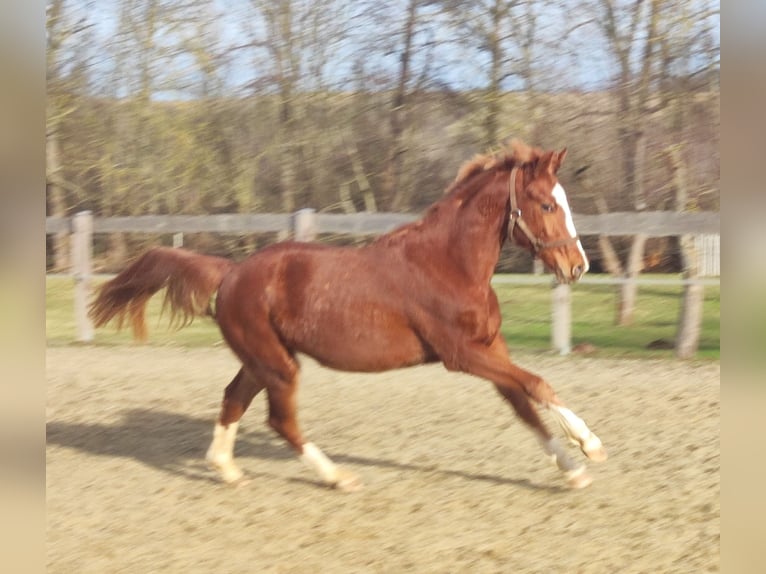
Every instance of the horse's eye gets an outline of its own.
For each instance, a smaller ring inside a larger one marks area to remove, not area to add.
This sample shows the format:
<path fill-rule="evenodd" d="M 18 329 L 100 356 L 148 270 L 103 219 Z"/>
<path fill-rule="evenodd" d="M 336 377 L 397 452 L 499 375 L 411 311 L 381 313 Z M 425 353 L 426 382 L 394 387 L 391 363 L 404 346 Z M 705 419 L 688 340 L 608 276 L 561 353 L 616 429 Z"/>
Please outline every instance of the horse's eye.
<path fill-rule="evenodd" d="M 555 207 L 553 204 L 544 203 L 543 205 L 542 203 L 542 208 L 544 212 L 550 213 L 554 211 Z"/>

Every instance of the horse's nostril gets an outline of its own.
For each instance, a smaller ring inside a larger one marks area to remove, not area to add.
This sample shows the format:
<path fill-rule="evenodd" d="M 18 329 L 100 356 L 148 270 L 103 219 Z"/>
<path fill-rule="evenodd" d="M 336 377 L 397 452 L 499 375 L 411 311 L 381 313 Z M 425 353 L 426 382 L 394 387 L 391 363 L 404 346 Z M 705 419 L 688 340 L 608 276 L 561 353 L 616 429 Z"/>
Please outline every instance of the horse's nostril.
<path fill-rule="evenodd" d="M 577 265 L 572 268 L 572 275 L 574 279 L 578 279 L 582 276 L 583 272 L 583 266 L 581 265 Z"/>

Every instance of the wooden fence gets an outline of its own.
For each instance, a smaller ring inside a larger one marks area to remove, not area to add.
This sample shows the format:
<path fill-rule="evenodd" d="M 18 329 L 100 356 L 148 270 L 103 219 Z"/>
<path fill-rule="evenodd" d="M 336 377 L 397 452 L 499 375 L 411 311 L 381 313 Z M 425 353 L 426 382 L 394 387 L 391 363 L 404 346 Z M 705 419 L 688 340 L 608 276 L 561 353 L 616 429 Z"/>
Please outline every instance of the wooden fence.
<path fill-rule="evenodd" d="M 93 341 L 93 328 L 87 316 L 87 309 L 92 273 L 92 237 L 94 233 L 132 232 L 174 235 L 174 245 L 182 245 L 182 233 L 209 232 L 243 234 L 273 232 L 289 233 L 296 240 L 311 241 L 321 234 L 377 235 L 391 230 L 400 225 L 416 220 L 418 216 L 410 214 L 380 213 L 332 214 L 318 213 L 311 209 L 303 209 L 291 214 L 230 214 L 187 216 L 150 216 L 94 218 L 89 211 L 81 212 L 70 218 L 46 218 L 46 234 L 70 234 L 72 268 L 70 272 L 75 282 L 75 311 L 78 341 Z M 640 233 L 652 237 L 687 235 L 719 236 L 720 216 L 718 212 L 687 213 L 665 212 L 620 212 L 598 215 L 572 215 L 580 235 L 626 236 Z M 556 285 L 552 291 L 552 328 L 551 343 L 554 350 L 566 355 L 571 349 L 571 293 L 569 285 Z M 618 284 L 630 281 L 639 284 L 656 284 L 660 282 L 676 284 L 718 284 L 718 279 L 666 280 L 609 278 L 595 281 L 586 276 L 581 282 L 597 282 L 603 284 Z M 552 279 L 537 275 L 526 278 L 513 278 L 515 282 L 550 284 Z M 719 264 L 717 260 L 708 264 L 718 269 Z M 721 256 L 717 250 L 713 258 Z"/>
<path fill-rule="evenodd" d="M 699 255 L 699 274 L 704 277 L 720 276 L 720 234 L 701 234 L 695 236 L 695 249 Z"/>
<path fill-rule="evenodd" d="M 129 217 L 93 218 L 93 233 L 128 232 L 161 233 L 189 233 L 202 232 L 235 233 L 295 232 L 298 227 L 305 225 L 311 228 L 317 234 L 377 235 L 391 230 L 400 225 L 416 220 L 420 216 L 412 214 L 380 213 L 335 214 L 316 212 L 311 209 L 302 209 L 293 214 L 227 214 L 188 216 L 154 215 Z M 720 227 L 720 214 L 715 212 L 681 213 L 660 211 L 656 212 L 618 212 L 596 215 L 573 215 L 574 222 L 580 235 L 597 235 L 624 236 L 642 233 L 651 237 L 672 236 L 687 234 L 718 234 Z M 46 221 L 46 233 L 72 232 L 74 218 L 62 218 L 48 217 Z"/>

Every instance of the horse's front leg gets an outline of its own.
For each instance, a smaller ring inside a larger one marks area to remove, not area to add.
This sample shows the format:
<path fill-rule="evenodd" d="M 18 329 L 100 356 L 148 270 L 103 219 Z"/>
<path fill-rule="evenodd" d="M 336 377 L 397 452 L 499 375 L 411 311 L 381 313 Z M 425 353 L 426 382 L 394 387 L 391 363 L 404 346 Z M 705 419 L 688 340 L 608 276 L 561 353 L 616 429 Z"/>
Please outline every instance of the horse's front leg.
<path fill-rule="evenodd" d="M 445 363 L 447 368 L 463 371 L 492 381 L 498 391 L 512 406 L 517 414 L 533 429 L 546 453 L 565 475 L 570 485 L 575 488 L 581 488 L 590 484 L 591 478 L 587 475 L 584 464 L 579 464 L 572 460 L 558 440 L 551 435 L 539 417 L 530 399 L 550 409 L 562 425 L 568 437 L 580 444 L 586 455 L 595 460 L 604 460 L 606 456 L 600 441 L 574 413 L 562 404 L 552 389 L 543 379 L 518 367 L 511 362 L 504 341 L 498 337 L 490 346 L 474 343 L 469 343 L 461 347 L 460 351 L 453 353 L 453 359 Z"/>
<path fill-rule="evenodd" d="M 503 382 L 492 381 L 498 391 L 511 405 L 519 417 L 532 428 L 547 456 L 564 474 L 570 486 L 574 488 L 582 488 L 590 484 L 592 480 L 586 472 L 585 464 L 577 462 L 571 458 L 557 438 L 553 437 L 540 419 L 538 414 L 533 405 L 520 386 Z"/>
<path fill-rule="evenodd" d="M 549 410 L 568 438 L 573 444 L 577 445 L 588 458 L 597 462 L 601 462 L 607 459 L 607 454 L 600 439 L 588 428 L 587 424 L 561 401 L 548 383 L 540 377 L 522 368 L 510 361 L 508 350 L 504 340 L 499 335 L 488 348 L 490 352 L 508 360 L 509 364 L 508 368 L 512 377 L 521 383 L 527 395 L 534 401 Z"/>
<path fill-rule="evenodd" d="M 601 462 L 607 460 L 607 452 L 598 436 L 590 430 L 586 423 L 562 402 L 543 379 L 511 363 L 510 370 L 513 377 L 522 382 L 525 392 L 534 400 L 549 410 L 568 438 L 573 444 L 577 445 L 588 458 L 597 462 Z"/>

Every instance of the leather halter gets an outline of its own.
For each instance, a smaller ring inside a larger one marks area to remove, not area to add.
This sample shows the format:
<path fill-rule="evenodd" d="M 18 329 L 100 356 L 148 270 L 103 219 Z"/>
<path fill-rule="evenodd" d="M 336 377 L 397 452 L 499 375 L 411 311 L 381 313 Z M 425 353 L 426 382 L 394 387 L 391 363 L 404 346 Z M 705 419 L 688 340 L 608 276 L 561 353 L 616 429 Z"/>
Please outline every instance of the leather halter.
<path fill-rule="evenodd" d="M 515 227 L 518 226 L 530 242 L 532 246 L 533 253 L 536 254 L 545 249 L 563 246 L 579 241 L 579 236 L 547 242 L 534 235 L 522 218 L 522 211 L 518 206 L 518 202 L 516 188 L 516 175 L 519 167 L 514 166 L 511 171 L 509 182 L 510 207 L 508 237 L 513 241 L 513 232 Z"/>

